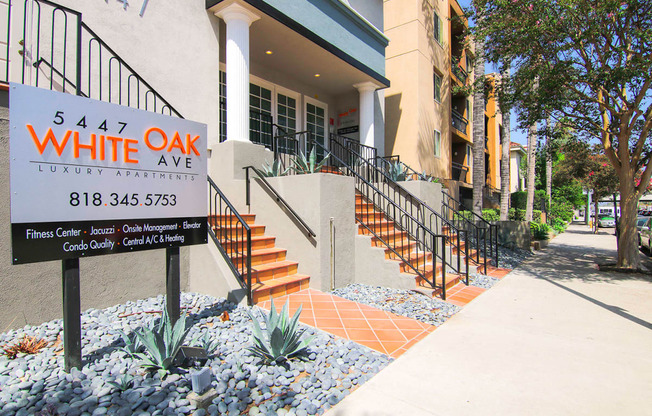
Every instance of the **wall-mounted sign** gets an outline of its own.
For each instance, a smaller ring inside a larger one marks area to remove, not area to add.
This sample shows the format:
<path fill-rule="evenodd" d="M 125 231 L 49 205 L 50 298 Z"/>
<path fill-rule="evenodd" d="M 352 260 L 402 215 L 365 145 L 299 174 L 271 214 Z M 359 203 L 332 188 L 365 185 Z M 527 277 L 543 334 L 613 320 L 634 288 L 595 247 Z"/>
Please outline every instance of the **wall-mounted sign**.
<path fill-rule="evenodd" d="M 19 84 L 10 84 L 10 173 L 12 240 L 12 262 L 16 264 L 207 243 L 206 125 L 131 108 Z"/>
<path fill-rule="evenodd" d="M 348 127 L 340 128 L 337 130 L 338 134 L 342 135 L 346 134 L 357 133 L 359 132 L 359 126 L 352 126 Z"/>

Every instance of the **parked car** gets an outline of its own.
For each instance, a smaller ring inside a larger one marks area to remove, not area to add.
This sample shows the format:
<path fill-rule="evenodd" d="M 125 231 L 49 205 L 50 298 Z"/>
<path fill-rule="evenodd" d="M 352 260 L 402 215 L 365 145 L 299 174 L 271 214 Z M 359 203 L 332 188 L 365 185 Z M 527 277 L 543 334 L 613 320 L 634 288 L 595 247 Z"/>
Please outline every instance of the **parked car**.
<path fill-rule="evenodd" d="M 648 255 L 652 255 L 652 217 L 647 217 L 641 226 L 639 232 L 639 242 L 642 248 L 646 248 L 648 251 Z"/>
<path fill-rule="evenodd" d="M 610 227 L 615 227 L 615 218 L 612 216 L 608 214 L 599 214 L 598 217 L 598 226 L 603 228 Z"/>
<path fill-rule="evenodd" d="M 637 219 L 637 225 L 638 241 L 639 247 L 641 244 L 641 231 L 643 227 L 650 218 L 651 217 L 645 216 L 639 216 Z"/>

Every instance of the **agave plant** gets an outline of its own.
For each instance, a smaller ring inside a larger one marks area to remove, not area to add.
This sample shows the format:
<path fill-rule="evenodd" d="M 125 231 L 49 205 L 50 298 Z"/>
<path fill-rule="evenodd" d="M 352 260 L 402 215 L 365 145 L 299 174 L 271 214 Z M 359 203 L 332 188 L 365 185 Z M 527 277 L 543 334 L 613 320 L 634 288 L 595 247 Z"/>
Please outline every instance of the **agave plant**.
<path fill-rule="evenodd" d="M 130 374 L 125 374 L 121 377 L 112 381 L 107 381 L 107 383 L 115 388 L 120 391 L 125 391 L 132 387 L 133 385 L 133 378 Z"/>
<path fill-rule="evenodd" d="M 392 181 L 396 182 L 398 181 L 402 181 L 406 180 L 407 175 L 408 171 L 407 167 L 400 161 L 396 161 L 391 163 L 390 167 L 388 169 L 388 175 Z"/>
<path fill-rule="evenodd" d="M 425 169 L 423 172 L 419 174 L 419 180 L 427 182 L 435 183 L 439 183 L 440 182 L 439 178 L 432 176 L 426 173 Z"/>
<path fill-rule="evenodd" d="M 283 176 L 287 175 L 288 171 L 290 171 L 290 168 L 283 170 L 279 159 L 275 159 L 271 166 L 267 160 L 263 166 L 262 164 L 262 172 L 263 176 L 268 177 L 272 177 Z"/>
<path fill-rule="evenodd" d="M 324 165 L 327 161 L 331 153 L 328 153 L 318 164 L 317 161 L 316 149 L 317 148 L 313 147 L 307 159 L 301 151 L 297 158 L 293 160 L 294 167 L 292 167 L 297 173 L 302 174 L 307 174 L 319 172 Z"/>
<path fill-rule="evenodd" d="M 147 354 L 143 353 L 137 353 L 134 355 L 142 360 L 141 365 L 149 370 L 157 370 L 161 378 L 172 368 L 174 359 L 182 345 L 190 329 L 186 327 L 186 315 L 181 316 L 173 326 L 171 321 L 167 309 L 165 309 L 161 318 L 154 329 L 144 328 L 136 332 L 138 339 L 145 348 Z"/>
<path fill-rule="evenodd" d="M 203 348 L 208 356 L 212 356 L 217 349 L 220 343 L 218 339 L 211 339 L 209 331 L 205 329 L 203 336 L 199 335 L 192 340 L 192 344 L 199 347 Z"/>
<path fill-rule="evenodd" d="M 141 343 L 137 334 L 137 330 L 132 332 L 128 334 L 119 329 L 117 329 L 125 345 L 122 349 L 123 351 L 133 358 L 136 354 L 141 352 L 143 347 Z"/>
<path fill-rule="evenodd" d="M 257 319 L 251 312 L 247 311 L 253 323 L 253 339 L 254 345 L 248 349 L 256 356 L 262 358 L 266 364 L 280 364 L 291 358 L 305 353 L 307 347 L 315 336 L 307 338 L 302 341 L 301 338 L 303 331 L 297 329 L 298 321 L 302 309 L 301 305 L 291 319 L 289 317 L 287 301 L 279 314 L 277 314 L 272 298 L 270 313 L 266 316 L 262 315 L 266 326 L 265 334 L 262 330 Z"/>

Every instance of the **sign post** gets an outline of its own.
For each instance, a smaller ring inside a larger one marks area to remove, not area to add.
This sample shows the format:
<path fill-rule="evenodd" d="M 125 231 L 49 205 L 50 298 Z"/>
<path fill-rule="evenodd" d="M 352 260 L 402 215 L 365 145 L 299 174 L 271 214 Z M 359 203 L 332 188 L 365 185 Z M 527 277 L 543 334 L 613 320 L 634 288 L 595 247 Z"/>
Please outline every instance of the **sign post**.
<path fill-rule="evenodd" d="M 64 309 L 64 335 L 66 370 L 81 366 L 80 285 L 79 258 L 165 248 L 167 308 L 173 323 L 180 317 L 180 270 L 179 247 L 207 243 L 207 189 L 206 180 L 207 154 L 206 125 L 186 120 L 53 91 L 12 83 L 10 90 L 10 169 L 12 248 L 12 264 L 61 260 Z"/>

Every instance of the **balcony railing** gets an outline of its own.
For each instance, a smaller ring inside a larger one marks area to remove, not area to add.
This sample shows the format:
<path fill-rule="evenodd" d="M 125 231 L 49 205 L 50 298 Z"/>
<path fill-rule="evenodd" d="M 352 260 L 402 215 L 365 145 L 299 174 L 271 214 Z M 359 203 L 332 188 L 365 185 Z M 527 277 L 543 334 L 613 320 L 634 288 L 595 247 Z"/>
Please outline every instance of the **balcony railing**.
<path fill-rule="evenodd" d="M 452 110 L 452 124 L 453 128 L 465 135 L 467 135 L 468 120 L 466 119 L 460 114 L 454 110 Z"/>
<path fill-rule="evenodd" d="M 465 166 L 461 164 L 454 162 L 452 162 L 452 179 L 455 180 L 466 183 L 469 183 L 467 179 L 468 167 Z"/>
<path fill-rule="evenodd" d="M 453 60 L 451 63 L 451 68 L 452 72 L 462 84 L 466 84 L 466 82 L 468 78 L 468 73 L 455 62 Z"/>

